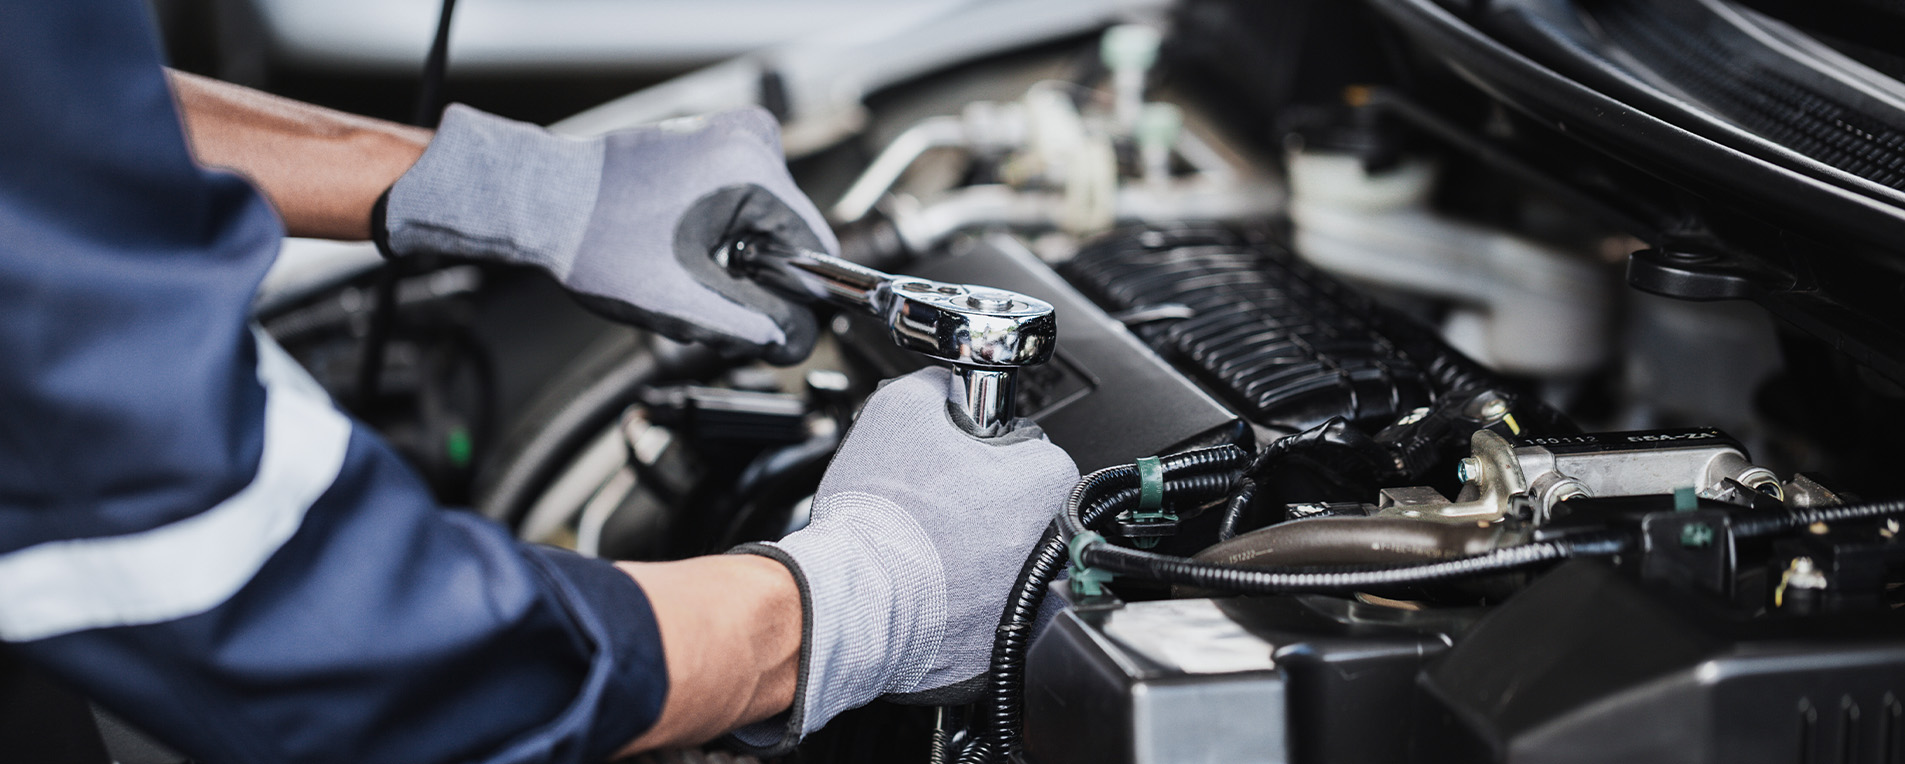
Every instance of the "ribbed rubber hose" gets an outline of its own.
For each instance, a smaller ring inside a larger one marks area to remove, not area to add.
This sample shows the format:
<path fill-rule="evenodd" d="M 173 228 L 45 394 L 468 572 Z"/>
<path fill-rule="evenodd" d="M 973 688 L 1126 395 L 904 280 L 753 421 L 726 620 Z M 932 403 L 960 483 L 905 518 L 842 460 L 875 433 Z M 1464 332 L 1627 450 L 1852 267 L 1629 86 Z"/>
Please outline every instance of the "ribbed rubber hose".
<path fill-rule="evenodd" d="M 1010 593 L 996 632 L 987 689 L 989 707 L 982 709 L 972 743 L 960 754 L 959 764 L 978 764 L 995 761 L 1019 750 L 1024 660 L 1046 591 L 1068 560 L 1067 542 L 1074 532 L 1064 531 L 1069 523 L 1093 524 L 1139 498 L 1138 469 L 1134 464 L 1101 469 L 1081 479 L 1069 495 L 1063 512 L 1036 542 Z M 1159 465 L 1164 476 L 1164 496 L 1168 501 L 1227 487 L 1250 454 L 1235 446 L 1228 445 L 1164 457 Z"/>
<path fill-rule="evenodd" d="M 1791 508 L 1785 515 L 1747 518 L 1734 525 L 1735 536 L 1749 538 L 1768 536 L 1806 527 L 1816 523 L 1830 523 L 1905 515 L 1905 500 L 1894 499 L 1880 501 L 1812 508 Z"/>

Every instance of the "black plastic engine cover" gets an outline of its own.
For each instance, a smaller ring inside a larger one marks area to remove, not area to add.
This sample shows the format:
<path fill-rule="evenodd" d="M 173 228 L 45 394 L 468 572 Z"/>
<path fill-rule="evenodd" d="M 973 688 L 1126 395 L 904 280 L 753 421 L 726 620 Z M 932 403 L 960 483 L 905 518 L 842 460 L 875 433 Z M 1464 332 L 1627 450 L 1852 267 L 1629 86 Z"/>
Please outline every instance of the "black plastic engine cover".
<path fill-rule="evenodd" d="M 1158 764 L 1189 761 L 1334 763 L 1405 761 L 1418 738 L 1417 720 L 1434 719 L 1416 681 L 1422 667 L 1475 617 L 1469 610 L 1412 611 L 1326 597 L 1244 597 L 1119 603 L 1111 598 L 1088 599 L 1058 617 L 1033 645 L 1026 664 L 1025 744 L 1032 764 Z"/>
<path fill-rule="evenodd" d="M 1899 762 L 1905 748 L 1905 615 L 1887 608 L 1834 615 L 1748 619 L 1729 612 L 1718 600 L 1637 582 L 1600 562 L 1578 561 L 1555 570 L 1484 617 L 1422 675 L 1422 687 L 1441 709 L 1412 760 L 1420 762 L 1628 762 L 1724 762 L 1731 764 L 1810 762 Z"/>
<path fill-rule="evenodd" d="M 1138 325 L 1133 331 L 1166 357 L 1196 371 L 1202 381 L 1258 424 L 1297 432 L 1339 415 L 1372 433 L 1418 407 L 1431 406 L 1441 395 L 1500 384 L 1494 377 L 1414 321 L 1374 303 L 1355 289 L 1304 263 L 1268 240 L 1223 228 L 1187 226 L 1116 231 L 1094 240 L 1061 269 L 1065 276 L 1109 311 L 1138 311 L 1173 306 L 1188 308 L 1193 316 Z"/>

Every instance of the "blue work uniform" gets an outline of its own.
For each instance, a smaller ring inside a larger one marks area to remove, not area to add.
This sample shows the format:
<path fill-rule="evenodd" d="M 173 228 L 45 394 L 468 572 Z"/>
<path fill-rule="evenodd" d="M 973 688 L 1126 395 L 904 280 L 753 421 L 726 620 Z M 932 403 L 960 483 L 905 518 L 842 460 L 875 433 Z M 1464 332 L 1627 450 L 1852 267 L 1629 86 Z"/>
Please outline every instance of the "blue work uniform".
<path fill-rule="evenodd" d="M 274 342 L 248 325 L 248 304 L 280 245 L 282 223 L 246 181 L 193 163 L 165 80 L 147 5 L 139 0 L 5 1 L 0 22 L 0 636 L 18 652 L 194 758 L 228 764 L 598 761 L 653 724 L 668 688 L 659 635 L 642 590 L 608 563 L 518 542 L 502 528 L 463 512 L 444 511 L 388 445 L 342 412 Z"/>

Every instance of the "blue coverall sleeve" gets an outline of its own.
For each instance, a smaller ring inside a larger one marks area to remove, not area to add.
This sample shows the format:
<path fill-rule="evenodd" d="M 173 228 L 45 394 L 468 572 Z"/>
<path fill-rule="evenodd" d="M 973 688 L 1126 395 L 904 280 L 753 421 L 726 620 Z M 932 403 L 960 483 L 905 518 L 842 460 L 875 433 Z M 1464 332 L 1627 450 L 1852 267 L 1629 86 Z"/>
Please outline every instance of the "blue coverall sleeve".
<path fill-rule="evenodd" d="M 659 637 L 643 592 L 609 564 L 519 543 L 501 529 L 464 513 L 443 511 L 385 443 L 348 417 L 272 341 L 247 328 L 250 297 L 275 255 L 282 227 L 260 196 L 239 178 L 192 163 L 141 0 L 3 1 L 0 28 L 0 639 L 186 753 L 213 762 L 563 762 L 599 760 L 653 723 L 668 688 Z"/>

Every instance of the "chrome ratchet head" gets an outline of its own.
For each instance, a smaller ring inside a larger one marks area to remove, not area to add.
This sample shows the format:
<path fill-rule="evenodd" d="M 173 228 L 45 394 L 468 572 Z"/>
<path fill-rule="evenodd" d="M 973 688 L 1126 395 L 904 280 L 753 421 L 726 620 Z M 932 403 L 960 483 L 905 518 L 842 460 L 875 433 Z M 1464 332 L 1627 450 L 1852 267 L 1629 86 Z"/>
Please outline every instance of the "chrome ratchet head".
<path fill-rule="evenodd" d="M 1053 307 L 1044 301 L 1017 293 L 988 287 L 945 283 L 910 277 L 896 277 L 887 286 L 885 317 L 892 339 L 902 347 L 947 363 L 974 368 L 1011 368 L 1042 363 L 1050 358 L 1056 341 L 1056 324 Z"/>
<path fill-rule="evenodd" d="M 752 238 L 735 240 L 711 254 L 730 271 L 757 281 L 791 298 L 807 302 L 826 302 L 881 318 L 895 343 L 953 368 L 955 385 L 948 395 L 971 420 L 979 435 L 991 437 L 1005 433 L 1016 415 L 1016 369 L 1041 363 L 1051 358 L 1056 342 L 1055 308 L 1042 300 L 1007 290 L 891 275 L 822 253 L 785 248 Z"/>
<path fill-rule="evenodd" d="M 1055 311 L 1049 303 L 1018 293 L 987 287 L 945 283 L 910 277 L 897 277 L 886 285 L 886 324 L 896 344 L 951 366 L 954 373 L 950 397 L 970 419 L 978 435 L 991 437 L 1006 433 L 1016 415 L 1016 370 L 1050 360 L 1056 341 Z"/>

